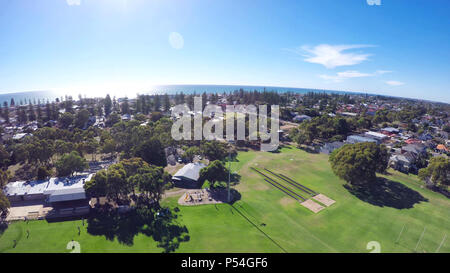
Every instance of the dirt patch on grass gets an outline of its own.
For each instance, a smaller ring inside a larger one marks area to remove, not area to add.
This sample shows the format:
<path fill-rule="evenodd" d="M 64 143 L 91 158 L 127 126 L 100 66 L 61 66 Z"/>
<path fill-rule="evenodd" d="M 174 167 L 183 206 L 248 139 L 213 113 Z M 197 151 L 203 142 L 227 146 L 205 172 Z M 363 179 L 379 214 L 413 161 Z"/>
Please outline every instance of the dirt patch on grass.
<path fill-rule="evenodd" d="M 284 198 L 280 199 L 280 204 L 283 206 L 288 206 L 294 203 L 296 203 L 296 202 L 293 198 L 287 197 L 282 197 Z"/>
<path fill-rule="evenodd" d="M 262 183 L 259 183 L 255 184 L 254 189 L 260 191 L 264 191 L 270 189 L 270 186 L 266 184 L 267 183 L 262 181 Z"/>
<path fill-rule="evenodd" d="M 335 203 L 336 201 L 331 199 L 328 197 L 322 194 L 319 194 L 313 197 L 313 199 L 314 199 L 328 207 Z"/>
<path fill-rule="evenodd" d="M 301 203 L 301 205 L 307 208 L 312 211 L 312 212 L 317 213 L 323 209 L 325 208 L 322 206 L 310 199 L 307 200 Z"/>

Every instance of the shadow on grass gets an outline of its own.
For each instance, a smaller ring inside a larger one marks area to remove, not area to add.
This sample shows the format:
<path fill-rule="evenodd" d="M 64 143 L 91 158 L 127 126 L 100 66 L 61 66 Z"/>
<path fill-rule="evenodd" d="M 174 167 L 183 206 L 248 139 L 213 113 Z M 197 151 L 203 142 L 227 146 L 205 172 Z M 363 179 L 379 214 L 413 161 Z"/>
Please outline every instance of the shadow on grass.
<path fill-rule="evenodd" d="M 252 225 L 263 235 L 272 242 L 284 252 L 287 253 L 287 251 L 276 241 L 265 232 L 256 224 L 252 221 L 243 213 L 238 209 L 238 207 L 232 204 L 231 205 L 231 212 L 233 212 L 233 209 L 246 220 Z M 261 226 L 267 226 L 263 222 Z"/>
<path fill-rule="evenodd" d="M 361 200 L 376 206 L 385 207 L 390 207 L 398 209 L 408 209 L 421 202 L 428 202 L 428 200 L 419 193 L 398 182 L 393 181 L 385 178 L 378 177 L 376 182 L 369 186 L 355 186 L 343 185 L 347 190 Z"/>
<path fill-rule="evenodd" d="M 118 242 L 129 246 L 133 245 L 134 237 L 140 233 L 153 238 L 157 242 L 157 246 L 163 249 L 163 252 L 173 252 L 178 248 L 181 242 L 185 242 L 190 240 L 188 233 L 188 229 L 177 222 L 178 215 L 173 211 L 167 208 L 162 208 L 158 210 L 147 204 L 141 202 L 134 209 L 121 213 L 107 205 L 98 208 L 91 214 L 87 220 L 88 225 L 87 230 L 89 234 L 93 235 L 104 236 L 109 240 L 113 240 L 116 238 Z"/>
<path fill-rule="evenodd" d="M 314 154 L 318 154 L 319 153 L 318 149 L 315 148 L 311 146 L 302 145 L 298 147 L 300 149 L 308 153 Z"/>
<path fill-rule="evenodd" d="M 7 222 L 2 220 L 1 218 L 0 220 L 0 236 L 3 234 L 8 227 L 8 226 Z"/>
<path fill-rule="evenodd" d="M 231 176 L 230 185 L 233 186 L 234 186 L 240 183 L 241 176 L 237 173 L 232 173 Z"/>

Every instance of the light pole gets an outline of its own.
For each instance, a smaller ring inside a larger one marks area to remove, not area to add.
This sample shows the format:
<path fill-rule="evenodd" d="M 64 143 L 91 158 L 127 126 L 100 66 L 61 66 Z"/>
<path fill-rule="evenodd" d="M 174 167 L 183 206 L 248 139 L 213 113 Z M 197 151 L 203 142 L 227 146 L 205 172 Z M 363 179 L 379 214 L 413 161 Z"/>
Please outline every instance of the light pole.
<path fill-rule="evenodd" d="M 227 188 L 227 198 L 229 204 L 231 201 L 230 190 L 231 174 L 231 145 L 232 141 L 228 141 L 230 145 L 229 150 L 229 155 L 228 164 L 229 174 Z"/>

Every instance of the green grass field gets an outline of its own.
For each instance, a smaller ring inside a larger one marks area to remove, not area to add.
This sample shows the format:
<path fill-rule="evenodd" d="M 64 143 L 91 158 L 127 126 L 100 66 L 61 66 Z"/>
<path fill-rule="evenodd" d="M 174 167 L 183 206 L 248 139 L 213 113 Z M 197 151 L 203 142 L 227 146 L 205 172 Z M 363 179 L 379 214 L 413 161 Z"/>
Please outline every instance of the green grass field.
<path fill-rule="evenodd" d="M 423 188 L 423 184 L 414 176 L 391 171 L 388 175 L 380 176 L 386 180 L 385 192 L 379 196 L 366 195 L 362 194 L 357 197 L 344 188 L 345 183 L 333 174 L 328 163 L 328 156 L 320 154 L 310 154 L 298 149 L 288 147 L 282 149 L 280 153 L 240 152 L 232 168 L 241 176 L 240 183 L 234 187 L 241 195 L 241 199 L 234 203 L 233 207 L 227 204 L 180 207 L 179 222 L 187 227 L 190 238 L 189 242 L 181 242 L 177 252 L 370 252 L 366 248 L 368 242 L 375 241 L 380 243 L 382 252 L 413 252 L 422 233 L 426 229 L 422 239 L 417 248 L 417 252 L 435 252 L 450 227 L 450 200 L 442 195 Z M 117 239 L 109 240 L 102 236 L 89 235 L 80 221 L 71 221 L 51 223 L 44 221 L 14 222 L 0 237 L 0 252 L 71 252 L 65 247 L 72 239 L 80 243 L 82 252 L 161 252 L 162 250 L 152 238 L 142 234 L 135 236 L 132 245 L 120 244 Z M 288 176 L 308 187 L 337 201 L 334 205 L 314 214 L 286 195 L 263 180 L 261 176 L 249 169 L 253 166 L 259 168 L 265 167 Z M 176 207 L 178 197 L 170 197 L 163 201 L 164 206 Z M 450 252 L 450 238 L 446 239 L 439 252 Z M 404 226 L 403 232 L 399 242 L 395 242 Z M 17 240 L 17 246 L 13 249 L 13 240 Z M 78 225 L 81 229 L 81 235 L 78 235 Z M 27 238 L 27 228 L 31 237 Z"/>

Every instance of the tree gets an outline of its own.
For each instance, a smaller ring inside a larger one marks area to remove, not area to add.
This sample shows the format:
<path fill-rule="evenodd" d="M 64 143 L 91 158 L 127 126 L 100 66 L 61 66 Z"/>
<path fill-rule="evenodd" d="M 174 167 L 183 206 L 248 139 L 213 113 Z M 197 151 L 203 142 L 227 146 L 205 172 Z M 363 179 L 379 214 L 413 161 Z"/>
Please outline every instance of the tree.
<path fill-rule="evenodd" d="M 106 140 L 105 140 L 101 148 L 101 151 L 104 153 L 109 153 L 112 158 L 113 154 L 116 150 L 116 145 L 113 139 L 108 139 Z"/>
<path fill-rule="evenodd" d="M 435 186 L 443 189 L 447 189 L 450 185 L 450 159 L 440 156 L 438 157 L 432 157 L 427 167 L 420 169 L 418 174 L 420 178 L 426 182 L 431 183 Z"/>
<path fill-rule="evenodd" d="M 10 155 L 6 150 L 4 146 L 5 145 L 0 144 L 0 168 L 5 168 L 9 165 L 10 161 Z"/>
<path fill-rule="evenodd" d="M 0 189 L 1 189 L 8 183 L 8 179 L 9 180 L 11 176 L 9 170 L 3 171 L 5 170 L 0 170 Z M 1 190 L 0 191 L 1 193 Z"/>
<path fill-rule="evenodd" d="M 329 159 L 333 172 L 339 177 L 352 185 L 358 185 L 367 184 L 376 181 L 376 172 L 384 172 L 387 167 L 389 157 L 385 146 L 376 144 L 372 142 L 364 142 L 366 143 L 348 144 L 332 152 Z"/>
<path fill-rule="evenodd" d="M 112 113 L 109 117 L 106 122 L 106 126 L 110 127 L 119 122 L 120 122 L 121 118 L 117 113 Z"/>
<path fill-rule="evenodd" d="M 95 174 L 90 180 L 85 182 L 84 187 L 87 196 L 93 198 L 93 197 L 97 198 L 97 204 L 99 204 L 99 198 L 105 196 L 106 196 L 107 188 L 107 171 L 105 170 L 101 170 Z"/>
<path fill-rule="evenodd" d="M 45 121 L 47 121 L 51 119 L 52 117 L 52 113 L 50 105 L 51 104 L 47 101 L 46 105 L 45 106 L 45 110 L 46 116 L 44 120 Z"/>
<path fill-rule="evenodd" d="M 5 119 L 5 123 L 8 124 L 10 123 L 9 114 L 9 107 L 7 106 L 4 108 L 3 117 Z"/>
<path fill-rule="evenodd" d="M 170 109 L 170 99 L 168 94 L 166 92 L 163 96 L 164 111 L 168 112 Z"/>
<path fill-rule="evenodd" d="M 109 94 L 107 94 L 105 99 L 104 101 L 104 105 L 105 111 L 104 109 L 105 115 L 107 118 L 110 115 L 112 107 L 112 102 Z"/>
<path fill-rule="evenodd" d="M 58 173 L 59 176 L 65 176 L 70 175 L 72 176 L 74 172 L 80 172 L 88 168 L 88 164 L 87 164 L 85 159 L 79 155 L 79 153 L 75 151 L 70 152 L 72 153 L 66 154 L 65 154 L 57 161 L 56 165 L 56 169 Z"/>
<path fill-rule="evenodd" d="M 43 166 L 40 166 L 37 171 L 37 179 L 39 180 L 43 180 L 51 176 L 51 169 L 50 171 L 47 167 Z"/>
<path fill-rule="evenodd" d="M 227 177 L 228 173 L 227 170 L 222 162 L 223 161 L 216 160 L 212 162 L 206 167 L 201 169 L 200 172 L 200 181 L 204 182 L 204 181 L 208 180 L 210 183 L 210 185 L 214 185 L 214 182 L 219 181 L 225 181 Z"/>
<path fill-rule="evenodd" d="M 135 154 L 135 156 L 140 157 L 145 161 L 150 164 L 156 165 L 159 166 L 163 166 L 163 167 L 167 165 L 167 162 L 165 153 L 164 148 L 160 141 L 157 139 L 153 138 L 151 139 L 146 141 L 137 147 Z"/>
<path fill-rule="evenodd" d="M 450 125 L 448 124 L 447 124 L 443 126 L 442 130 L 448 133 L 450 133 Z"/>
<path fill-rule="evenodd" d="M 153 99 L 154 105 L 154 111 L 158 112 L 159 110 L 160 112 L 161 104 L 161 100 L 160 95 L 156 94 L 154 97 L 154 101 Z"/>
<path fill-rule="evenodd" d="M 96 157 L 97 151 L 99 147 L 99 145 L 98 141 L 94 138 L 90 138 L 85 144 L 85 148 L 86 152 L 91 154 L 92 156 L 92 160 L 95 161 L 96 161 Z"/>
<path fill-rule="evenodd" d="M 109 167 L 107 172 L 106 195 L 109 199 L 113 199 L 114 201 L 118 202 L 122 199 L 127 199 L 127 196 L 131 188 L 126 178 L 126 173 L 123 167 L 118 164 L 114 164 Z"/>
<path fill-rule="evenodd" d="M 128 98 L 126 97 L 125 96 L 124 100 L 121 105 L 121 113 L 124 114 L 130 114 L 130 109 L 128 101 Z"/>
<path fill-rule="evenodd" d="M 199 147 L 195 146 L 192 146 L 185 150 L 185 151 L 183 155 L 182 154 L 182 158 L 186 161 L 192 162 L 193 160 L 195 155 L 199 155 L 200 154 L 200 150 Z"/>
<path fill-rule="evenodd" d="M 1 190 L 0 192 L 0 219 L 5 219 L 8 214 L 8 210 L 10 207 L 10 203 L 6 196 L 5 195 Z"/>
<path fill-rule="evenodd" d="M 82 109 L 76 113 L 74 123 L 75 123 L 75 127 L 80 128 L 84 128 L 89 119 L 90 114 L 88 110 L 84 109 Z"/>
<path fill-rule="evenodd" d="M 215 141 L 206 141 L 202 144 L 200 148 L 202 152 L 210 161 L 219 160 L 224 160 L 227 156 L 228 155 L 227 148 L 226 144 L 213 140 Z"/>
<path fill-rule="evenodd" d="M 154 122 L 156 122 L 163 117 L 162 113 L 160 112 L 152 112 L 151 115 L 151 120 Z"/>
<path fill-rule="evenodd" d="M 40 140 L 35 137 L 32 137 L 30 142 L 26 144 L 25 148 L 27 151 L 27 159 L 29 163 L 48 163 L 50 159 L 54 153 L 53 144 L 51 139 L 47 140 Z"/>
<path fill-rule="evenodd" d="M 74 120 L 74 116 L 73 114 L 69 112 L 64 112 L 59 119 L 59 121 L 61 124 L 63 128 L 67 128 L 72 124 Z"/>
<path fill-rule="evenodd" d="M 29 105 L 29 109 L 28 120 L 32 121 L 36 120 L 36 116 L 33 105 L 32 105 L 30 101 Z"/>
<path fill-rule="evenodd" d="M 130 183 L 137 186 L 139 192 L 143 193 L 146 198 L 151 202 L 159 206 L 159 203 L 166 188 L 172 177 L 160 167 L 148 165 L 139 169 L 137 174 L 134 175 L 129 178 Z"/>

